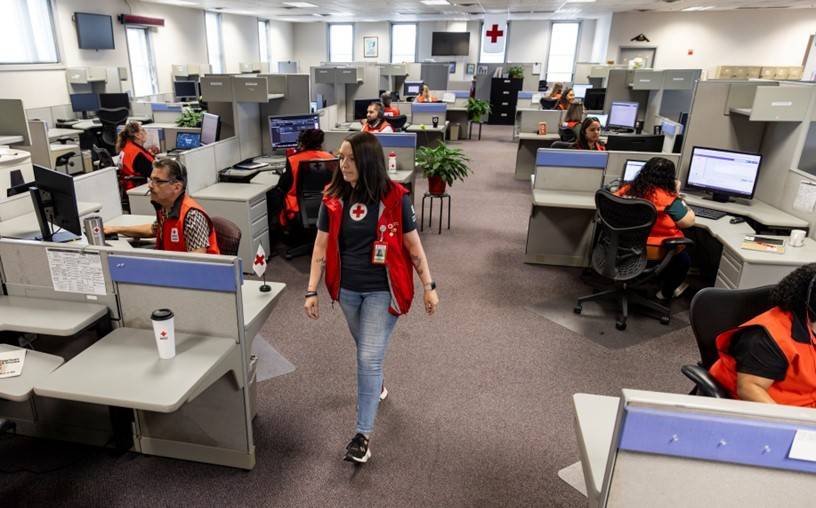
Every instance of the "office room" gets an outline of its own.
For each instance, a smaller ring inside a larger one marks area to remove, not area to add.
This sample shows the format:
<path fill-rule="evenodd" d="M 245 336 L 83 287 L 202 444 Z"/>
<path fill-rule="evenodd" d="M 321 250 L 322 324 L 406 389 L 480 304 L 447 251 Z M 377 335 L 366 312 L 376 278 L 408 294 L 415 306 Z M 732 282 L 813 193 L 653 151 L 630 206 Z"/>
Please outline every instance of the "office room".
<path fill-rule="evenodd" d="M 816 49 L 816 5 L 809 1 L 707 0 L 407 0 L 402 2 L 243 0 L 5 0 L 0 27 L 0 495 L 7 506 L 131 506 L 140 504 L 213 506 L 695 506 L 809 506 L 816 470 Z"/>

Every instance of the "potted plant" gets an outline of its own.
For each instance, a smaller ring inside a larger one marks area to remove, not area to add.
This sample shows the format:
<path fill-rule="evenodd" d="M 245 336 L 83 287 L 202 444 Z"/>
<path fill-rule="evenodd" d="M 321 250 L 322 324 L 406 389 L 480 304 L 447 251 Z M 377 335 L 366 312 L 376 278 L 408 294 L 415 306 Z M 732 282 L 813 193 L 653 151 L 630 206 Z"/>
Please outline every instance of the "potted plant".
<path fill-rule="evenodd" d="M 203 117 L 203 113 L 200 111 L 196 111 L 189 107 L 183 107 L 181 115 L 176 121 L 177 126 L 182 127 L 186 127 L 191 128 L 200 127 L 202 122 Z"/>
<path fill-rule="evenodd" d="M 467 164 L 469 160 L 461 149 L 448 147 L 444 142 L 433 147 L 425 146 L 418 148 L 416 155 L 416 165 L 422 169 L 424 174 L 428 179 L 429 189 L 430 194 L 444 194 L 447 185 L 452 185 L 455 180 L 463 181 L 472 171 Z"/>
<path fill-rule="evenodd" d="M 524 68 L 519 65 L 513 65 L 508 70 L 508 74 L 509 78 L 514 79 L 524 79 Z"/>
<path fill-rule="evenodd" d="M 482 117 L 490 113 L 490 104 L 486 101 L 471 97 L 468 99 L 467 108 L 468 117 L 470 121 L 478 123 L 482 122 Z"/>

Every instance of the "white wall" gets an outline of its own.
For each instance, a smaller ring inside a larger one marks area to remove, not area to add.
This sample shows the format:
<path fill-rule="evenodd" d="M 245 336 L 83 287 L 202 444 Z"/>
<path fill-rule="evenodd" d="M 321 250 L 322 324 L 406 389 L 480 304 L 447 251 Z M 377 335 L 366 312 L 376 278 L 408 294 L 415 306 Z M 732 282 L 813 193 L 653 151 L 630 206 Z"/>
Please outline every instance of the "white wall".
<path fill-rule="evenodd" d="M 354 46 L 354 53 L 356 61 L 387 63 L 390 62 L 390 53 L 391 49 L 390 40 L 390 22 L 365 22 L 355 23 L 354 30 L 355 37 Z M 363 40 L 364 36 L 374 36 L 378 37 L 378 57 L 364 58 L 364 53 Z"/>
<path fill-rule="evenodd" d="M 294 55 L 294 38 L 293 23 L 274 21 L 269 20 L 269 40 L 270 48 L 269 53 L 271 62 L 295 60 Z M 308 66 L 305 70 L 301 69 L 301 72 L 308 72 Z"/>
<path fill-rule="evenodd" d="M 230 73 L 240 72 L 239 63 L 251 63 L 259 61 L 260 57 L 259 48 L 257 18 L 230 14 L 222 14 L 222 31 L 224 52 L 225 72 Z"/>
<path fill-rule="evenodd" d="M 816 31 L 816 9 L 774 9 L 770 10 L 744 10 L 660 13 L 621 13 L 613 16 L 610 40 L 607 55 L 609 59 L 617 59 L 620 46 L 657 46 L 655 68 L 700 68 L 710 73 L 719 65 L 762 65 L 785 66 L 801 65 L 809 36 Z M 642 32 L 650 39 L 651 43 L 634 43 L 629 40 Z M 694 55 L 687 55 L 690 48 Z"/>
<path fill-rule="evenodd" d="M 510 22 L 506 58 L 507 62 L 530 63 L 546 63 L 549 51 L 551 27 L 551 22 L 547 20 L 527 21 L 518 21 L 514 20 Z"/>
<path fill-rule="evenodd" d="M 449 76 L 449 80 L 458 81 L 466 80 L 465 71 L 466 63 L 478 63 L 481 22 L 476 21 L 462 22 L 431 21 L 418 23 L 417 38 L 418 38 L 417 61 L 433 60 L 441 62 L 457 62 L 455 73 Z M 436 57 L 432 56 L 432 34 L 434 31 L 470 32 L 469 47 L 469 54 L 465 56 Z M 467 76 L 468 80 L 473 76 Z"/>
<path fill-rule="evenodd" d="M 327 39 L 328 35 L 328 28 L 326 23 L 322 22 L 314 23 L 297 23 L 293 24 L 294 44 L 294 60 L 298 61 L 301 67 L 301 72 L 308 72 L 309 67 L 318 65 L 322 62 L 328 61 L 328 43 Z"/>

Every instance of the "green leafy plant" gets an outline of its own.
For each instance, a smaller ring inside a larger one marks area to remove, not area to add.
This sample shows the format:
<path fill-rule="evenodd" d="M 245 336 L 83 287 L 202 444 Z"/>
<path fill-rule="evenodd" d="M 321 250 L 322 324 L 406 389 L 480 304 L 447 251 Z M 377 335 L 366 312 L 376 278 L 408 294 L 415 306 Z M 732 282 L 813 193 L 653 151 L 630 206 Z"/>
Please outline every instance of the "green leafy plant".
<path fill-rule="evenodd" d="M 176 121 L 176 125 L 180 127 L 187 127 L 189 128 L 200 127 L 202 122 L 203 116 L 203 112 L 199 111 L 196 111 L 189 107 L 183 107 L 181 115 Z"/>
<path fill-rule="evenodd" d="M 482 117 L 490 113 L 490 104 L 486 101 L 470 97 L 468 100 L 467 107 L 468 118 L 474 122 L 482 122 Z"/>
<path fill-rule="evenodd" d="M 428 146 L 421 147 L 417 150 L 416 157 L 416 165 L 422 169 L 426 177 L 439 177 L 448 185 L 452 185 L 455 180 L 463 181 L 472 171 L 468 165 L 469 160 L 462 150 L 457 148 L 450 148 L 445 143 L 440 143 L 434 147 Z"/>
<path fill-rule="evenodd" d="M 524 79 L 524 67 L 517 65 L 514 66 L 511 66 L 508 70 L 508 74 L 511 79 Z"/>

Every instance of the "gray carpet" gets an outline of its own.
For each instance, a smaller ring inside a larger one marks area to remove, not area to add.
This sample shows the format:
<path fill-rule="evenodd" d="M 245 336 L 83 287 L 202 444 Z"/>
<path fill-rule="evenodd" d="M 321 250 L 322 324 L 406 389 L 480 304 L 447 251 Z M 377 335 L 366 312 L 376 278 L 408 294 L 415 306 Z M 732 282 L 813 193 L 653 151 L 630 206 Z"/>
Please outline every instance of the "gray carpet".
<path fill-rule="evenodd" d="M 421 235 L 442 297 L 438 315 L 427 317 L 419 305 L 398 323 L 384 367 L 390 397 L 381 407 L 372 441 L 373 459 L 361 469 L 340 460 L 354 429 L 355 380 L 353 343 L 338 306 L 331 307 L 321 287 L 321 320 L 308 322 L 302 310 L 308 258 L 287 262 L 277 257 L 270 262 L 271 279 L 291 285 L 260 333 L 298 370 L 258 384 L 258 416 L 253 424 L 258 462 L 253 472 L 132 454 L 117 457 L 98 449 L 64 445 L 46 446 L 40 441 L 18 438 L 0 439 L 0 467 L 5 470 L 23 467 L 40 470 L 68 463 L 64 469 L 47 474 L 0 474 L 0 491 L 4 506 L 54 504 L 99 506 L 168 505 L 293 506 L 584 506 L 585 498 L 556 475 L 561 468 L 578 460 L 572 421 L 571 395 L 579 391 L 617 396 L 621 386 L 683 393 L 690 387 L 678 371 L 681 365 L 695 360 L 696 350 L 688 327 L 661 329 L 666 332 L 641 338 L 633 325 L 630 344 L 604 345 L 586 332 L 578 333 L 529 308 L 550 302 L 564 301 L 563 313 L 572 314 L 571 296 L 592 291 L 581 284 L 576 270 L 524 264 L 522 260 L 530 207 L 529 183 L 512 180 L 516 145 L 510 141 L 511 128 L 485 126 L 482 141 L 459 142 L 473 160 L 474 176 L 450 189 L 453 197 L 452 229 L 441 234 L 427 230 Z M 419 182 L 419 196 L 426 183 Z"/>

